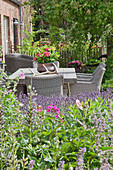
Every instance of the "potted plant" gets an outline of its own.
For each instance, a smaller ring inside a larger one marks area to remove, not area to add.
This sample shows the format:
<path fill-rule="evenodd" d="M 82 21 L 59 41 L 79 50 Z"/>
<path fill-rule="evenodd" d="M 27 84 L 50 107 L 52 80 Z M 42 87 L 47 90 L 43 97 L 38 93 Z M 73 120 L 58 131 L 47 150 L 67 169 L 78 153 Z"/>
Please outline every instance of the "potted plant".
<path fill-rule="evenodd" d="M 46 67 L 49 71 L 54 71 L 55 69 L 55 68 L 53 63 L 58 60 L 58 58 L 60 55 L 58 51 L 55 50 L 57 49 L 53 46 L 47 45 L 47 44 L 40 46 L 40 44 L 39 44 L 36 50 L 36 53 L 33 60 L 37 63 L 38 63 L 38 71 L 40 72 L 44 72 L 46 71 Z"/>

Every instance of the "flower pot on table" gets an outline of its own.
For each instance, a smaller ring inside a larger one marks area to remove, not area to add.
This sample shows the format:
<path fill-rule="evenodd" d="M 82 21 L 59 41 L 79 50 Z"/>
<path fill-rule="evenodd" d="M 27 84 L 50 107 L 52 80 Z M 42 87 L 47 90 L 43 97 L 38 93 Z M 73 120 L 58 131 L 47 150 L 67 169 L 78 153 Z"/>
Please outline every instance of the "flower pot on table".
<path fill-rule="evenodd" d="M 55 67 L 53 63 L 37 63 L 37 71 L 40 72 L 40 73 L 49 71 L 50 72 L 54 72 L 55 71 Z"/>

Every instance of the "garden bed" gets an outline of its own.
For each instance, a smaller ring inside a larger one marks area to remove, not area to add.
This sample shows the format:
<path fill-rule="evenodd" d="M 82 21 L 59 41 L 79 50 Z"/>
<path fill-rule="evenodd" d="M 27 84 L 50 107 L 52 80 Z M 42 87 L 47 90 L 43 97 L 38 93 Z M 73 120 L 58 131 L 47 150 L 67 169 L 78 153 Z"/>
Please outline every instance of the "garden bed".
<path fill-rule="evenodd" d="M 112 169 L 113 165 L 112 159 L 113 157 L 113 135 L 112 131 L 113 125 L 113 104 L 112 100 L 113 98 L 112 89 L 108 89 L 107 91 L 103 92 L 93 92 L 88 95 L 87 93 L 76 95 L 76 94 L 70 97 L 65 98 L 61 96 L 57 97 L 55 96 L 47 97 L 37 96 L 33 96 L 33 92 L 30 93 L 30 96 L 20 95 L 18 100 L 16 96 L 12 90 L 7 91 L 7 88 L 0 88 L 1 100 L 0 112 L 1 128 L 1 152 L 2 154 L 0 160 L 1 161 L 0 166 L 1 169 L 34 169 L 32 170 L 38 169 L 43 170 L 49 169 L 53 170 L 58 168 L 63 170 L 64 169 L 68 170 L 69 169 L 92 169 L 96 168 L 103 169 Z"/>

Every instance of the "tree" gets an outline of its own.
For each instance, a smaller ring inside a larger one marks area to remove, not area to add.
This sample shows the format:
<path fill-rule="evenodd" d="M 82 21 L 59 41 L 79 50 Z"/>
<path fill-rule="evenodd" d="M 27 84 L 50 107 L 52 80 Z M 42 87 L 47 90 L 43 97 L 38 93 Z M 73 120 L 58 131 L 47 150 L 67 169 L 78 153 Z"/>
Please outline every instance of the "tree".
<path fill-rule="evenodd" d="M 31 4 L 33 5 L 35 10 L 36 10 L 34 22 L 38 17 L 38 19 L 43 26 L 43 29 L 48 22 L 48 28 L 50 32 L 49 31 L 50 35 L 53 31 L 57 35 L 55 39 L 57 39 L 58 33 L 60 33 L 61 28 L 62 28 L 67 39 L 69 39 L 70 36 L 74 38 L 72 39 L 77 42 L 80 41 L 86 41 L 87 39 L 87 35 L 88 31 L 92 36 L 91 37 L 91 42 L 97 42 L 101 37 L 106 35 L 110 32 L 111 34 L 111 30 L 113 26 L 113 4 L 112 0 L 73 0 L 41 0 L 37 1 L 35 0 L 31 0 Z"/>

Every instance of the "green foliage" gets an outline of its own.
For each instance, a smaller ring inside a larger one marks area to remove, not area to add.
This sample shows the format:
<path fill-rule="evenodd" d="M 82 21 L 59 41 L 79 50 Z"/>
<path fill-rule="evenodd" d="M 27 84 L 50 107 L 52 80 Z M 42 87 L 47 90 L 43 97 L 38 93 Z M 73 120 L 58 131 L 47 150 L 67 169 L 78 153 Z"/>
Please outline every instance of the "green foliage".
<path fill-rule="evenodd" d="M 113 78 L 109 80 L 105 80 L 105 82 L 103 83 L 101 88 L 105 91 L 108 87 L 109 88 L 113 89 Z"/>
<path fill-rule="evenodd" d="M 59 108 L 51 103 L 44 111 L 42 106 L 35 102 L 33 97 L 32 86 L 32 79 L 31 81 L 31 86 L 29 86 L 30 94 L 30 101 L 26 104 L 20 103 L 15 95 L 17 82 L 12 82 L 15 84 L 13 89 L 9 91 L 10 87 L 10 83 L 8 80 L 4 86 L 0 85 L 0 155 L 0 168 L 3 169 L 7 168 L 16 170 L 17 169 L 23 170 L 26 169 L 34 169 L 44 170 L 49 169 L 53 170 L 58 168 L 62 166 L 62 169 L 70 169 L 71 167 L 75 168 L 79 166 L 79 168 L 90 169 L 99 168 L 104 165 L 104 158 L 108 159 L 109 166 L 111 165 L 113 168 L 113 163 L 109 160 L 112 160 L 111 149 L 113 149 L 112 136 L 112 129 L 113 123 L 112 116 L 113 104 L 112 100 L 106 101 L 100 97 L 97 97 L 94 101 L 90 100 L 81 103 L 77 99 L 75 104 L 68 106 L 68 110 L 65 114 L 63 108 Z M 4 73 L 3 70 L 1 76 L 1 81 Z M 84 160 L 81 164 L 78 162 Z"/>
<path fill-rule="evenodd" d="M 39 39 L 43 38 L 47 37 L 48 33 L 48 31 L 43 29 L 40 29 L 34 32 L 34 40 L 35 42 L 41 40 Z"/>
<path fill-rule="evenodd" d="M 83 1 L 85 0 L 79 0 L 75 1 L 71 0 L 58 0 L 52 1 L 54 0 L 38 0 L 40 1 L 31 0 L 30 3 L 34 8 L 34 16 L 33 20 L 34 26 L 34 31 L 37 31 L 39 36 L 38 37 L 38 41 L 40 36 L 45 37 L 49 37 L 51 42 L 59 49 L 59 45 L 61 44 L 65 44 L 63 49 L 61 51 L 66 50 L 71 52 L 71 51 L 75 50 L 74 57 L 76 56 L 75 60 L 79 59 L 78 60 L 84 63 L 88 62 L 89 63 L 90 62 L 90 55 L 88 59 L 87 49 L 92 50 L 92 46 L 101 46 L 99 41 L 101 38 L 101 42 L 102 42 L 106 43 L 107 37 L 107 36 L 112 34 L 113 27 L 113 23 L 111 19 L 113 16 L 112 10 L 113 6 L 113 2 L 111 1 L 95 0 L 90 1 L 90 0 Z M 96 59 L 100 56 L 94 55 L 91 58 Z M 46 29 L 48 34 L 47 36 L 46 31 Z M 69 63 L 70 61 L 65 60 Z M 37 39 L 36 36 L 35 39 Z M 67 57 L 66 55 L 65 58 Z"/>
<path fill-rule="evenodd" d="M 113 16 L 112 12 L 113 2 L 111 1 L 107 1 L 103 2 L 103 0 L 98 0 L 94 1 L 86 0 L 88 1 L 80 0 L 76 1 L 70 0 L 59 0 L 52 1 L 50 0 L 46 0 L 35 2 L 37 1 L 32 0 L 31 3 L 34 7 L 36 11 L 35 12 L 35 21 L 38 19 L 40 27 L 46 27 L 46 23 L 48 23 L 49 34 L 50 34 L 51 38 L 54 37 L 54 42 L 57 42 L 57 39 L 60 35 L 60 29 L 61 27 L 63 31 L 67 42 L 72 36 L 74 41 L 76 41 L 79 45 L 87 41 L 88 37 L 87 38 L 88 31 L 91 35 L 91 43 L 96 43 L 103 35 L 105 36 L 110 32 L 112 31 L 112 26 L 113 26 L 112 22 L 110 18 Z M 51 36 L 53 34 L 54 32 L 54 36 Z M 60 38 L 59 41 L 61 40 Z"/>
<path fill-rule="evenodd" d="M 34 37 L 34 32 L 32 32 L 32 34 L 29 32 L 25 30 L 24 33 L 26 36 L 26 37 L 27 38 L 23 39 L 21 48 L 19 48 L 19 52 L 21 53 L 28 54 L 33 56 L 35 53 L 35 49 L 36 51 L 35 45 L 33 49 L 33 45 L 34 39 L 33 41 Z"/>
<path fill-rule="evenodd" d="M 112 84 L 111 85 L 109 83 L 112 83 L 112 79 L 113 79 L 113 59 L 112 59 L 113 57 L 112 57 L 113 56 L 113 50 L 111 50 L 110 55 L 108 57 L 106 62 L 106 71 L 105 71 L 105 74 L 103 78 L 103 83 L 105 83 L 105 85 L 102 86 L 106 89 L 107 86 L 108 85 L 108 87 L 112 87 Z M 108 84 L 109 84 L 109 85 Z"/>

